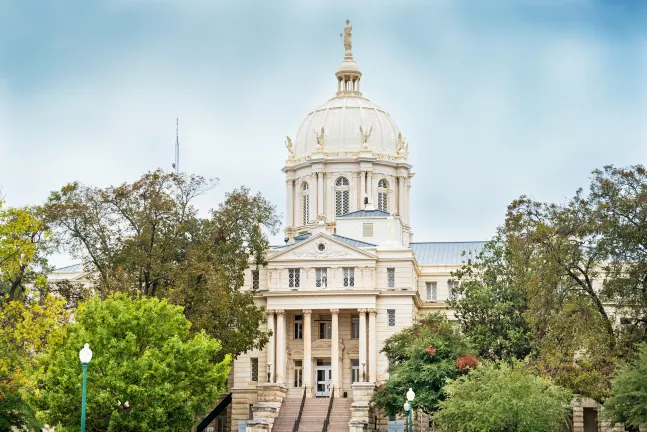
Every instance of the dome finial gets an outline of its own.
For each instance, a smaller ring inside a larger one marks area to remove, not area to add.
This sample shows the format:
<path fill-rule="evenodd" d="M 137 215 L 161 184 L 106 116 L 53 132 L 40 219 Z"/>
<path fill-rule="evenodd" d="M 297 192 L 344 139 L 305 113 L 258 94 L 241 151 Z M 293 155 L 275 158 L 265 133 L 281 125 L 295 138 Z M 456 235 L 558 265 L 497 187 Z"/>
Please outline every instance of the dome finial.
<path fill-rule="evenodd" d="M 341 38 L 342 36 L 345 50 L 345 58 L 352 58 L 352 26 L 347 18 L 343 33 L 339 33 Z"/>
<path fill-rule="evenodd" d="M 345 50 L 344 58 L 336 73 L 338 81 L 338 87 L 337 96 L 345 95 L 362 96 L 359 87 L 359 82 L 361 77 L 361 73 L 358 66 L 353 58 L 352 49 L 352 26 L 349 19 L 347 18 L 343 33 L 340 33 L 340 37 L 342 37 Z"/>

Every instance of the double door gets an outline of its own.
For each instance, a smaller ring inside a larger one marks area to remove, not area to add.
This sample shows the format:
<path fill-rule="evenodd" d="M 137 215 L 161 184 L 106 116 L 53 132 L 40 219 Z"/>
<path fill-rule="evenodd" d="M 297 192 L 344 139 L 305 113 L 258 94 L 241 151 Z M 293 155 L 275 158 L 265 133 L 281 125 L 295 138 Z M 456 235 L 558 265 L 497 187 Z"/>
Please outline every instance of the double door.
<path fill-rule="evenodd" d="M 332 380 L 332 372 L 331 367 L 328 363 L 328 365 L 317 365 L 315 369 L 315 397 L 328 397 L 330 394 L 330 388 Z"/>

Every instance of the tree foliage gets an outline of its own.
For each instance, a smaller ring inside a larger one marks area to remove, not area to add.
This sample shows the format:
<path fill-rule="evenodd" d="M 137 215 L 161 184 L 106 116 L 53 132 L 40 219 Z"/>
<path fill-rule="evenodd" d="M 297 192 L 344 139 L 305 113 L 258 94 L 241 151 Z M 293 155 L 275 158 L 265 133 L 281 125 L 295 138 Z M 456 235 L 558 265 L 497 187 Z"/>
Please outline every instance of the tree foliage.
<path fill-rule="evenodd" d="M 449 381 L 444 388 L 446 399 L 440 402 L 440 409 L 435 415 L 441 430 L 455 432 L 470 432 L 474 431 L 505 432 L 509 431 L 526 432 L 545 432 L 566 431 L 570 409 L 571 393 L 546 380 L 533 376 L 520 362 L 515 361 L 511 363 L 503 362 L 498 363 L 486 362 L 471 370 L 468 374 Z"/>
<path fill-rule="evenodd" d="M 48 220 L 58 234 L 63 248 L 82 261 L 95 276 L 94 289 L 103 298 L 116 292 L 165 298 L 182 307 L 187 318 L 193 323 L 195 331 L 204 330 L 221 341 L 225 352 L 236 355 L 249 349 L 263 347 L 268 336 L 257 329 L 264 318 L 262 310 L 254 304 L 252 294 L 239 291 L 244 282 L 244 272 L 253 257 L 257 265 L 264 265 L 269 243 L 264 229 L 274 233 L 280 225 L 274 207 L 260 195 L 251 195 L 245 187 L 227 194 L 224 202 L 206 218 L 199 217 L 192 201 L 212 186 L 211 181 L 198 176 L 179 175 L 158 170 L 146 174 L 136 182 L 103 189 L 72 183 L 51 194 L 46 209 Z"/>
<path fill-rule="evenodd" d="M 43 421 L 57 426 L 55 430 L 76 431 L 79 425 L 82 370 L 77 353 L 87 342 L 93 351 L 93 357 L 88 366 L 87 385 L 87 431 L 131 432 L 188 430 L 193 426 L 196 413 L 204 412 L 224 389 L 231 358 L 228 354 L 220 361 L 221 343 L 202 332 L 191 334 L 189 321 L 185 318 L 180 307 L 170 305 L 164 300 L 148 297 L 132 300 L 123 294 L 116 294 L 103 300 L 96 297 L 81 304 L 75 312 L 75 322 L 67 327 L 63 340 L 52 348 L 45 363 L 42 398 L 36 400 L 42 410 L 39 414 Z"/>
<path fill-rule="evenodd" d="M 626 426 L 632 426 L 636 428 L 647 424 L 647 344 L 643 343 L 638 345 L 636 357 L 630 361 L 625 363 L 617 369 L 614 377 L 611 395 L 604 403 L 604 414 L 614 423 L 625 423 Z"/>
<path fill-rule="evenodd" d="M 439 402 L 443 398 L 442 389 L 446 379 L 456 377 L 475 363 L 469 347 L 463 337 L 453 328 L 444 315 L 434 313 L 420 320 L 412 326 L 401 331 L 387 339 L 382 350 L 390 360 L 389 379 L 374 393 L 373 400 L 377 408 L 384 409 L 389 415 L 402 412 L 407 390 L 411 388 L 416 392 L 415 407 L 429 413 L 435 410 Z M 458 360 L 467 357 L 463 363 Z"/>

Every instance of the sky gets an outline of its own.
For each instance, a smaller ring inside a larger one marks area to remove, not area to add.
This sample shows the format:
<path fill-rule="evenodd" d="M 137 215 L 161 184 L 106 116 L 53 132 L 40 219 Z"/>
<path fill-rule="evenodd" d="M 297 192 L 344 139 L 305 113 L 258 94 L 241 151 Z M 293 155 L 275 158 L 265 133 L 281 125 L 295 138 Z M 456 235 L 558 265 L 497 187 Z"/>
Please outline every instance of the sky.
<path fill-rule="evenodd" d="M 343 57 L 342 31 L 347 17 L 353 24 L 353 54 L 362 71 L 363 95 L 389 112 L 408 139 L 413 172 L 411 206 L 414 241 L 468 241 L 489 239 L 504 219 L 507 205 L 522 194 L 544 201 L 562 202 L 589 183 L 591 170 L 607 165 L 647 164 L 647 0 L 497 0 L 353 1 L 93 0 L 0 0 L 0 188 L 9 206 L 42 204 L 50 193 L 73 181 L 101 187 L 135 181 L 145 172 L 160 167 L 170 170 L 174 155 L 176 118 L 180 119 L 181 171 L 221 179 L 217 187 L 195 201 L 204 216 L 221 202 L 226 192 L 242 185 L 264 194 L 282 214 L 285 207 L 284 185 L 285 135 L 295 136 L 301 122 L 311 110 L 333 96 L 337 86 L 334 73 Z M 57 256 L 54 264 L 66 264 L 69 258 Z M 282 243 L 282 233 L 272 238 L 272 243 Z"/>

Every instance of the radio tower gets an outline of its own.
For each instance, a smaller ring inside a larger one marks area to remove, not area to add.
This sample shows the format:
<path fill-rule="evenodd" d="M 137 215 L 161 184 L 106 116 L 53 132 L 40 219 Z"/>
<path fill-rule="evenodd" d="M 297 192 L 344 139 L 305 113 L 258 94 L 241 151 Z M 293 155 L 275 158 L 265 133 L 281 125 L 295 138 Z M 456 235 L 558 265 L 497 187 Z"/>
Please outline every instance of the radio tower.
<path fill-rule="evenodd" d="M 172 166 L 173 166 L 174 169 L 176 174 L 179 174 L 179 120 L 180 119 L 176 118 L 176 133 L 175 154 L 175 160 Z"/>

